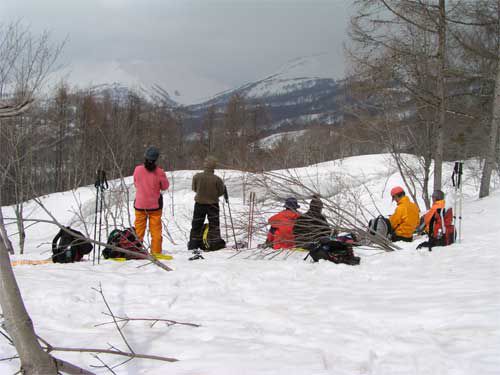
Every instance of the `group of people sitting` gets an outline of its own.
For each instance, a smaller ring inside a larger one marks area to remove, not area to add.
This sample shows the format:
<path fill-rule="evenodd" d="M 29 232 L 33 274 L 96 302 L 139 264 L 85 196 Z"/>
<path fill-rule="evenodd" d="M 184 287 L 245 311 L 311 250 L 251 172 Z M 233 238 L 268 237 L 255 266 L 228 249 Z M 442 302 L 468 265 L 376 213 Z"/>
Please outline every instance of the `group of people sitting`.
<path fill-rule="evenodd" d="M 446 210 L 445 199 L 445 193 L 441 190 L 435 190 L 432 195 L 432 207 L 421 217 L 418 206 L 407 197 L 403 188 L 399 186 L 395 186 L 391 191 L 392 198 L 397 204 L 396 210 L 388 219 L 390 239 L 393 241 L 399 241 L 412 242 L 414 234 L 428 234 L 430 240 L 420 244 L 418 248 L 424 247 L 441 246 L 449 245 L 454 242 L 455 231 L 453 224 L 453 214 L 451 209 Z"/>
<path fill-rule="evenodd" d="M 272 216 L 268 221 L 270 228 L 266 240 L 266 245 L 275 249 L 287 249 L 299 247 L 307 249 L 322 238 L 331 236 L 335 231 L 331 228 L 322 212 L 323 207 L 323 203 L 319 197 L 315 196 L 311 199 L 309 210 L 305 213 L 301 215 L 298 211 L 299 205 L 297 199 L 293 197 L 287 198 L 284 205 L 284 210 Z"/>
<path fill-rule="evenodd" d="M 422 243 L 418 247 L 444 246 L 454 241 L 449 237 L 455 233 L 449 233 L 445 237 L 446 229 L 450 229 L 445 216 L 451 216 L 451 211 L 445 211 L 444 193 L 440 190 L 435 190 L 432 195 L 432 206 L 421 218 L 418 206 L 409 199 L 402 187 L 396 186 L 390 192 L 392 199 L 397 205 L 393 214 L 384 219 L 387 227 L 387 238 L 394 242 L 399 241 L 412 242 L 415 233 L 424 233 L 429 234 L 429 241 Z M 295 197 L 286 198 L 283 210 L 269 218 L 268 223 L 270 227 L 266 241 L 266 245 L 275 249 L 281 249 L 300 248 L 309 249 L 322 238 L 335 236 L 338 232 L 329 225 L 322 212 L 323 203 L 317 195 L 310 200 L 309 210 L 303 214 L 298 213 L 299 204 Z"/>

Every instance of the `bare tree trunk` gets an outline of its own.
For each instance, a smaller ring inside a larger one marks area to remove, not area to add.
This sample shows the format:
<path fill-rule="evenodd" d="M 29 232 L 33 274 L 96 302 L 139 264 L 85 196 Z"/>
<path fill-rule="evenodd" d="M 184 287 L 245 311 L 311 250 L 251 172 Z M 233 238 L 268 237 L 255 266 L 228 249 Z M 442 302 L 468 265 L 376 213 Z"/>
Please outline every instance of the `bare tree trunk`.
<path fill-rule="evenodd" d="M 439 109 L 439 119 L 437 123 L 437 128 L 435 132 L 436 142 L 434 161 L 434 189 L 441 189 L 442 185 L 442 169 L 444 149 L 444 133 L 446 117 L 446 93 L 445 82 L 446 60 L 446 15 L 445 0 L 439 0 L 439 13 L 438 36 L 439 41 L 438 52 L 438 57 L 439 65 L 437 81 L 439 98 L 440 102 Z"/>
<path fill-rule="evenodd" d="M 479 199 L 489 195 L 491 178 L 497 159 L 498 134 L 500 126 L 500 44 L 500 0 L 497 0 L 497 18 L 496 29 L 497 33 L 496 38 L 496 61 L 495 65 L 496 71 L 496 77 L 494 85 L 494 97 L 492 107 L 491 123 L 488 142 L 488 148 L 484 162 L 479 193 Z"/>
<path fill-rule="evenodd" d="M 19 248 L 20 254 L 24 254 L 25 239 L 26 237 L 25 227 L 23 215 L 24 202 L 20 202 L 15 205 L 15 212 L 17 224 L 19 240 Z"/>
<path fill-rule="evenodd" d="M 0 203 L 0 239 L 3 244 L 10 254 L 14 254 L 14 252 L 12 244 L 8 237 L 7 232 L 4 225 L 3 213 L 1 207 L 1 200 Z"/>
<path fill-rule="evenodd" d="M 496 152 L 498 136 L 498 132 L 500 127 L 500 63 L 497 62 L 497 74 L 495 82 L 494 97 L 489 137 L 488 148 L 484 163 L 480 187 L 479 197 L 482 198 L 489 195 L 491 176 L 495 167 L 496 159 Z"/>
<path fill-rule="evenodd" d="M 424 156 L 424 167 L 423 169 L 424 173 L 424 177 L 422 193 L 422 197 L 424 201 L 426 209 L 427 210 L 429 210 L 431 206 L 431 203 L 429 199 L 429 186 L 430 174 L 432 158 L 430 157 Z"/>
<path fill-rule="evenodd" d="M 22 370 L 22 373 L 28 375 L 49 375 L 58 373 L 56 363 L 49 354 L 44 351 L 39 343 L 35 333 L 32 321 L 27 312 L 11 266 L 9 254 L 4 244 L 4 236 L 0 242 L 0 305 L 4 316 L 5 328 L 12 339 L 20 358 Z M 1 231 L 3 234 L 4 226 L 0 222 Z"/>

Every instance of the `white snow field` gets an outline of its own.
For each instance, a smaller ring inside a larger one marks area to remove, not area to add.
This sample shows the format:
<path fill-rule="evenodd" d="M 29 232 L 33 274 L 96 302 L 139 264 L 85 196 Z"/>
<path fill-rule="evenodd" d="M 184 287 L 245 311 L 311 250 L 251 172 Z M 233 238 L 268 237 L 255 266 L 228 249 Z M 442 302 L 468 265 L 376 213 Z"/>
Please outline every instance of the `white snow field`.
<path fill-rule="evenodd" d="M 205 260 L 189 261 L 186 246 L 193 203 L 190 181 L 194 171 L 175 172 L 174 177 L 174 218 L 169 193 L 165 194 L 164 219 L 173 243 L 165 235 L 164 248 L 175 258 L 167 262 L 175 271 L 167 272 L 144 261 L 117 262 L 105 259 L 95 266 L 88 260 L 76 264 L 16 265 L 15 273 L 27 307 L 39 335 L 55 346 L 127 349 L 113 325 L 95 326 L 110 320 L 101 296 L 93 289 L 100 285 L 115 314 L 137 318 L 163 318 L 199 324 L 199 327 L 131 322 L 122 329 L 135 352 L 178 358 L 176 363 L 137 359 L 113 370 L 118 374 L 244 375 L 249 374 L 354 375 L 429 374 L 455 375 L 500 374 L 500 218 L 500 193 L 495 190 L 489 198 L 477 200 L 477 164 L 470 160 L 466 165 L 462 243 L 447 247 L 416 251 L 415 247 L 423 238 L 411 243 L 398 243 L 402 249 L 391 253 L 369 250 L 355 251 L 362 258 L 359 266 L 336 265 L 329 262 L 312 263 L 302 260 L 304 253 L 260 259 L 247 256 L 251 250 L 237 255 L 230 249 L 204 254 Z M 383 214 L 391 213 L 394 208 L 387 191 L 402 181 L 386 155 L 371 155 L 330 162 L 294 171 L 295 175 L 317 184 L 324 197 L 338 189 L 334 185 L 339 174 L 375 215 L 375 204 Z M 74 192 L 56 193 L 41 199 L 61 223 L 80 229 L 77 218 L 79 211 L 92 231 L 95 193 L 93 187 L 83 187 Z M 28 228 L 26 254 L 12 259 L 42 259 L 50 257 L 50 243 L 57 230 L 54 225 L 41 223 Z M 242 181 L 249 176 L 235 171 L 218 172 L 225 177 L 231 197 L 231 208 L 234 216 L 247 217 L 247 206 L 242 204 Z M 56 352 L 55 355 L 101 374 L 110 373 L 107 369 L 91 368 L 101 363 L 89 354 Z M 19 369 L 18 360 L 0 362 L 0 374 L 13 374 Z M 0 359 L 14 355 L 16 351 L 0 336 Z M 46 218 L 40 208 L 30 201 L 27 210 L 30 218 Z M 257 192 L 257 209 L 270 202 L 263 190 Z M 447 164 L 444 175 L 448 181 L 445 190 L 453 204 L 449 179 L 451 166 Z M 120 363 L 121 357 L 100 355 L 109 366 Z M 15 224 L 8 227 L 13 243 L 17 242 Z M 128 225 L 126 216 L 115 215 L 118 224 Z M 3 209 L 5 217 L 12 217 L 12 208 Z M 341 202 L 344 196 L 341 192 L 332 198 Z M 114 210 L 110 199 L 108 212 Z"/>

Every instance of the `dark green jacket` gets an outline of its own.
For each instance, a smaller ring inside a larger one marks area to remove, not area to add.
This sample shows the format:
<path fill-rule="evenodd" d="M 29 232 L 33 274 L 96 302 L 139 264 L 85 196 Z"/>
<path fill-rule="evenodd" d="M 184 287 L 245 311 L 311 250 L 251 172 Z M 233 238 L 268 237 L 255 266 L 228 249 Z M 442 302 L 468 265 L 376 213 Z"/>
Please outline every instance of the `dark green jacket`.
<path fill-rule="evenodd" d="M 214 170 L 207 169 L 203 171 L 205 172 L 198 173 L 194 175 L 192 182 L 192 189 L 196 194 L 195 198 L 195 202 L 201 204 L 214 204 L 218 203 L 218 198 L 224 194 L 224 184 L 221 178 L 214 174 Z"/>
<path fill-rule="evenodd" d="M 303 247 L 316 242 L 321 238 L 330 236 L 331 230 L 326 218 L 320 212 L 309 209 L 309 211 L 299 217 L 295 222 L 293 231 L 295 238 L 296 247 Z"/>

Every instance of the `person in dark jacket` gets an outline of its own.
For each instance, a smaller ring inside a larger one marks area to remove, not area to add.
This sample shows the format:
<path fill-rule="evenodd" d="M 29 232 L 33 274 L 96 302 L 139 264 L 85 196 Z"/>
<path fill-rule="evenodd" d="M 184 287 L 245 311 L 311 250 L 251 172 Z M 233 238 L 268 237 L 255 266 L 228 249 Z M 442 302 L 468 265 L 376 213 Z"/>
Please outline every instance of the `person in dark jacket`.
<path fill-rule="evenodd" d="M 293 231 L 295 236 L 296 247 L 308 249 L 320 240 L 320 238 L 329 237 L 331 233 L 331 229 L 325 217 L 322 213 L 323 203 L 318 196 L 314 196 L 311 200 L 309 210 L 298 218 L 295 223 Z"/>
<path fill-rule="evenodd" d="M 219 198 L 224 194 L 225 188 L 224 184 L 221 178 L 214 174 L 215 169 L 217 164 L 215 158 L 207 157 L 204 163 L 204 171 L 194 175 L 192 182 L 192 190 L 196 193 L 192 224 L 188 246 L 188 250 L 195 250 L 203 247 L 202 232 L 205 219 L 207 217 L 209 222 L 208 237 L 209 250 L 225 247 L 225 242 L 221 239 L 219 216 Z"/>

